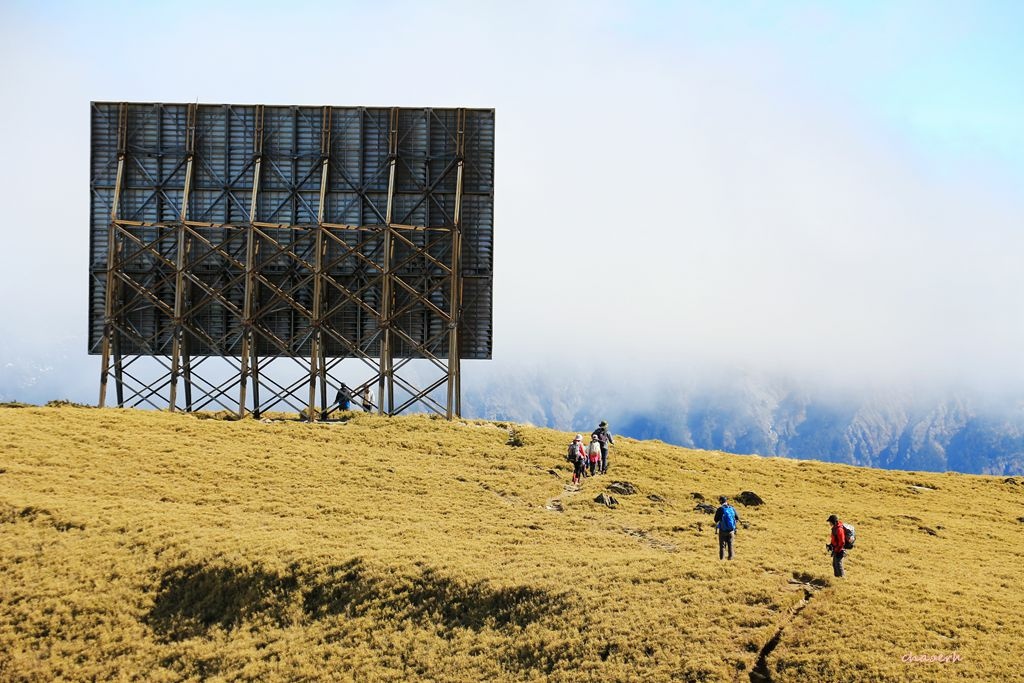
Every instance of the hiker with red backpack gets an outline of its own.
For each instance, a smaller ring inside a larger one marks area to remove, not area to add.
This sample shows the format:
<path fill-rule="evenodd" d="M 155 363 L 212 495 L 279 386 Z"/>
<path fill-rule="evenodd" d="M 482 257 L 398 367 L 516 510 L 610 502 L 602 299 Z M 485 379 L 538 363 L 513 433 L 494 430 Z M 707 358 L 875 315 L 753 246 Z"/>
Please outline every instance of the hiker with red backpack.
<path fill-rule="evenodd" d="M 836 515 L 832 513 L 827 520 L 831 526 L 830 541 L 826 545 L 827 550 L 831 553 L 834 573 L 834 577 L 841 578 L 845 576 L 844 561 L 846 551 L 853 548 L 855 536 L 853 527 L 840 521 Z"/>
<path fill-rule="evenodd" d="M 569 447 L 567 458 L 573 464 L 574 468 L 572 483 L 576 485 L 580 484 L 581 480 L 585 473 L 586 463 L 586 455 L 582 441 L 582 435 L 578 433 Z"/>

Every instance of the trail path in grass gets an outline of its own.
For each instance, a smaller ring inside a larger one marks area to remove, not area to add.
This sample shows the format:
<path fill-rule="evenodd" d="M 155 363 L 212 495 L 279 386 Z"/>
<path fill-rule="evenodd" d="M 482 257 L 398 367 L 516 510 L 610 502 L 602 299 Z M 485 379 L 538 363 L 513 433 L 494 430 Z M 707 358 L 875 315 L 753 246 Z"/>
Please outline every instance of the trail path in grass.
<path fill-rule="evenodd" d="M 771 683 L 773 680 L 768 663 L 768 658 L 780 643 L 785 630 L 793 625 L 802 611 L 806 608 L 810 601 L 822 586 L 818 581 L 810 579 L 803 581 L 793 579 L 789 583 L 803 585 L 804 597 L 791 608 L 780 622 L 774 634 L 760 650 L 754 668 L 750 671 L 749 680 L 753 683 Z M 807 624 L 802 625 L 805 629 Z"/>
<path fill-rule="evenodd" d="M 569 483 L 560 483 L 562 488 L 562 495 L 548 499 L 545 504 L 545 509 L 556 512 L 564 512 L 564 506 L 562 502 L 562 498 L 569 498 L 574 496 L 582 491 L 582 486 Z"/>

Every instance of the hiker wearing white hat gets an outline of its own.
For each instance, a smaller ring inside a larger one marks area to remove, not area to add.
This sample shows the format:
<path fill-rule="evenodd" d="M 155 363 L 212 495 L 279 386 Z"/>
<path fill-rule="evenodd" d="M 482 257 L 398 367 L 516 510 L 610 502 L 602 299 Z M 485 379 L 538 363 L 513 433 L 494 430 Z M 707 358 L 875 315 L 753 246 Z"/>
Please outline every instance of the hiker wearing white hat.
<path fill-rule="evenodd" d="M 596 471 L 599 471 L 602 450 L 601 445 L 596 435 L 592 435 L 592 438 L 587 450 L 591 476 L 595 475 Z"/>
<path fill-rule="evenodd" d="M 581 480 L 585 473 L 585 466 L 586 458 L 582 441 L 582 434 L 577 434 L 574 439 L 569 448 L 569 452 L 574 468 L 572 483 L 577 485 L 581 483 Z"/>

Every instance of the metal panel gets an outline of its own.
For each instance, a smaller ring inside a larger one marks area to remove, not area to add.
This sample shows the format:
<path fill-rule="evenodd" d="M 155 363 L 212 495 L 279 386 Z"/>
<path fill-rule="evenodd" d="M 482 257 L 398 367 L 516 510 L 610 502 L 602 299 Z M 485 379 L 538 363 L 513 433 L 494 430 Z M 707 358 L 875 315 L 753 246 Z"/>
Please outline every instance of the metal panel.
<path fill-rule="evenodd" d="M 446 383 L 458 387 L 458 360 L 491 358 L 493 228 L 494 110 L 459 109 L 92 103 L 89 352 L 104 355 L 102 385 L 110 371 L 116 374 L 120 404 L 128 356 L 158 356 L 171 375 L 140 383 L 130 394 L 148 403 L 165 395 L 175 408 L 177 381 L 183 377 L 189 407 L 193 382 L 222 405 L 232 384 L 206 382 L 192 374 L 204 356 L 222 357 L 238 368 L 239 410 L 246 410 L 246 381 L 251 378 L 255 395 L 270 380 L 259 375 L 276 358 L 307 359 L 310 392 L 338 384 L 329 371 L 346 357 L 364 361 L 393 402 L 396 379 L 406 394 L 431 406 L 436 385 L 419 392 L 395 374 L 408 360 L 425 359 L 446 373 Z M 288 402 L 297 389 L 286 381 L 269 388 L 274 400 Z"/>

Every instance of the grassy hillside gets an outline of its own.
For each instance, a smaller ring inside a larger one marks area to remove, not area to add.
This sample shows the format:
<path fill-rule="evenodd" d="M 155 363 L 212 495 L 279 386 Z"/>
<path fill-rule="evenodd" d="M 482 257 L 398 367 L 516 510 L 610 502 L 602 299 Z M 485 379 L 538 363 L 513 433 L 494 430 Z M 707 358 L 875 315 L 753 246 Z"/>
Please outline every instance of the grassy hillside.
<path fill-rule="evenodd" d="M 505 424 L 357 415 L 345 423 L 226 421 L 179 414 L 98 409 L 0 408 L 0 680 L 108 679 L 183 680 L 758 680 L 791 681 L 1020 680 L 1020 634 L 1024 632 L 1024 482 L 966 475 L 906 473 L 686 450 L 654 442 L 616 441 L 608 478 L 586 479 L 581 491 L 572 491 L 562 454 L 570 436 L 550 430 L 520 428 L 525 447 L 510 448 Z M 697 496 L 734 495 L 746 489 L 758 493 L 765 505 L 738 508 L 743 521 L 734 562 L 719 562 L 709 515 L 694 509 Z M 831 511 L 857 526 L 859 547 L 848 556 L 848 579 L 835 581 L 824 546 Z M 611 480 L 627 480 L 639 489 L 613 509 L 592 502 Z M 956 652 L 960 662 L 904 662 L 905 655 L 932 656 Z"/>

